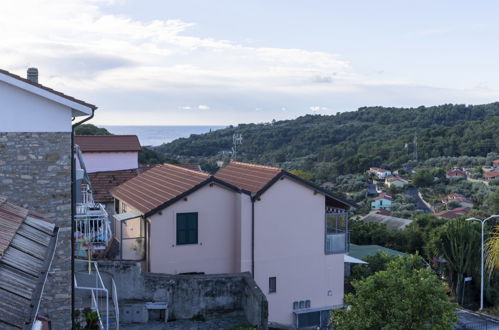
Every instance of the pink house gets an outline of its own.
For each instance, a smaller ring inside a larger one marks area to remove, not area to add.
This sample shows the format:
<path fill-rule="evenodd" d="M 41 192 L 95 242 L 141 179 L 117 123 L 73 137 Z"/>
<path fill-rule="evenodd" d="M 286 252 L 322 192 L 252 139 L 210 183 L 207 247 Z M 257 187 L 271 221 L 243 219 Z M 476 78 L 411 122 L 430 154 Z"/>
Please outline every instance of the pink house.
<path fill-rule="evenodd" d="M 139 141 L 136 135 L 80 135 L 75 137 L 75 144 L 78 145 L 82 153 L 87 173 L 136 169 L 138 168 L 138 153 L 141 149 Z"/>
<path fill-rule="evenodd" d="M 343 305 L 343 290 L 344 262 L 348 248 L 348 209 L 353 205 L 321 188 L 278 168 L 235 162 L 231 162 L 214 176 L 168 164 L 157 166 L 113 189 L 112 193 L 119 206 L 120 214 L 116 215 L 116 235 L 121 244 L 122 259 L 141 259 L 147 271 L 173 274 L 186 273 L 222 273 L 251 272 L 255 280 L 267 297 L 269 304 L 269 322 L 289 327 L 320 326 L 332 309 Z"/>

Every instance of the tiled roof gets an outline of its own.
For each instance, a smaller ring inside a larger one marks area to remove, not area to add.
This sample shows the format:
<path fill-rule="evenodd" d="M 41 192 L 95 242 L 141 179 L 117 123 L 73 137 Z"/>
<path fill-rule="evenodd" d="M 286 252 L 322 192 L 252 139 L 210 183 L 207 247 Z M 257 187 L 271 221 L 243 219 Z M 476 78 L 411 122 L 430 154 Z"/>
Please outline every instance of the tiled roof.
<path fill-rule="evenodd" d="M 379 194 L 377 197 L 373 198 L 376 200 L 384 199 L 388 200 L 393 201 L 393 197 L 391 195 L 384 193 Z"/>
<path fill-rule="evenodd" d="M 1 69 L 0 70 L 0 74 L 3 74 L 11 77 L 12 78 L 16 79 L 34 86 L 59 96 L 71 101 L 77 103 L 95 110 L 98 108 L 94 105 L 75 98 L 45 86 L 38 83 L 35 83 L 27 79 L 17 75 L 11 73 L 5 70 Z"/>
<path fill-rule="evenodd" d="M 47 272 L 51 256 L 54 252 L 55 236 L 55 226 L 44 218 L 28 210 L 7 202 L 5 198 L 0 197 L 0 322 L 0 328 L 24 328 L 33 321 L 35 309 L 40 298 L 36 293 L 41 291 L 42 284 Z"/>
<path fill-rule="evenodd" d="M 462 216 L 470 212 L 470 208 L 466 207 L 460 207 L 451 210 L 439 212 L 434 214 L 436 216 L 445 218 L 449 219 L 453 219 L 457 217 Z"/>
<path fill-rule="evenodd" d="M 495 164 L 499 164 L 499 159 L 495 159 L 497 160 L 493 160 L 494 165 Z"/>
<path fill-rule="evenodd" d="M 137 169 L 131 169 L 127 170 L 109 171 L 89 173 L 89 177 L 92 184 L 93 193 L 93 197 L 96 202 L 103 203 L 113 203 L 113 198 L 110 192 L 111 189 L 118 186 L 131 179 L 138 175 Z"/>
<path fill-rule="evenodd" d="M 145 214 L 173 200 L 179 196 L 190 191 L 192 189 L 210 179 L 210 175 L 197 171 L 190 170 L 173 165 L 167 164 L 155 166 L 138 176 L 129 180 L 121 185 L 111 190 L 112 195 L 117 198 L 124 201 L 139 211 Z"/>
<path fill-rule="evenodd" d="M 463 171 L 456 169 L 454 169 L 452 170 L 448 172 L 447 171 L 447 176 L 464 176 L 466 175 Z"/>
<path fill-rule="evenodd" d="M 495 170 L 494 171 L 484 172 L 483 175 L 484 177 L 489 179 L 494 178 L 499 176 L 499 171 Z"/>
<path fill-rule="evenodd" d="M 270 181 L 283 172 L 283 169 L 273 167 L 236 162 L 233 161 L 218 171 L 214 176 L 217 178 L 249 192 L 256 193 L 263 189 Z"/>
<path fill-rule="evenodd" d="M 79 135 L 75 137 L 75 142 L 80 148 L 82 152 L 136 152 L 142 150 L 137 136 L 135 135 Z"/>

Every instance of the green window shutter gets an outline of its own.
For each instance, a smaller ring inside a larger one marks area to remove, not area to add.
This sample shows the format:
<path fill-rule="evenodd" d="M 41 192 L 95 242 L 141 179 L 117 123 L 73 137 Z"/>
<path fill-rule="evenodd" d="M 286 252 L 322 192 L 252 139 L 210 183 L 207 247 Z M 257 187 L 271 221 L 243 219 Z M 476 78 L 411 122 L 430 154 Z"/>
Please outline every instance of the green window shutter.
<path fill-rule="evenodd" d="M 198 244 L 198 213 L 177 213 L 177 245 L 188 244 Z"/>

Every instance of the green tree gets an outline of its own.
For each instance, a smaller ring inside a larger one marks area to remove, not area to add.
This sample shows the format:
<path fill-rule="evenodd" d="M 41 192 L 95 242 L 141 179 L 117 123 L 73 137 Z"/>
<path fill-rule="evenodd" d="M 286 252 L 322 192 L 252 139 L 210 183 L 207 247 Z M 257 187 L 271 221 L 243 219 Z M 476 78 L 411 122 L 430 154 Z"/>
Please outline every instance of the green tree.
<path fill-rule="evenodd" d="M 455 296 L 461 301 L 464 279 L 464 277 L 472 275 L 477 272 L 480 258 L 480 246 L 481 242 L 480 233 L 480 225 L 477 223 L 466 221 L 460 218 L 456 218 L 439 227 L 434 231 L 428 244 L 428 248 L 434 255 L 445 259 L 447 268 L 447 279 Z"/>
<path fill-rule="evenodd" d="M 352 267 L 351 278 L 353 280 L 360 280 L 372 275 L 379 271 L 386 270 L 389 263 L 397 258 L 397 257 L 390 255 L 383 251 L 379 251 L 374 255 L 366 257 L 362 259 L 368 264 L 357 264 Z"/>
<path fill-rule="evenodd" d="M 104 128 L 100 128 L 94 125 L 90 124 L 83 124 L 81 125 L 76 127 L 75 131 L 75 135 L 112 135 L 108 130 Z"/>
<path fill-rule="evenodd" d="M 489 209 L 492 214 L 499 214 L 499 193 L 495 192 L 490 194 L 489 193 L 488 199 L 487 197 L 486 204 L 487 204 Z"/>
<path fill-rule="evenodd" d="M 356 294 L 349 294 L 345 296 L 345 304 L 349 308 L 332 311 L 331 322 L 334 329 L 345 330 L 383 329 L 387 330 L 404 329 L 451 329 L 456 320 L 453 307 L 449 302 L 443 284 L 429 268 L 423 266 L 422 258 L 414 255 L 407 257 L 400 257 L 390 263 L 385 271 L 379 271 L 375 274 L 353 284 L 356 290 Z"/>
<path fill-rule="evenodd" d="M 414 174 L 413 179 L 414 184 L 418 187 L 426 187 L 432 185 L 434 181 L 434 177 L 430 171 L 426 169 L 423 169 L 419 170 Z"/>

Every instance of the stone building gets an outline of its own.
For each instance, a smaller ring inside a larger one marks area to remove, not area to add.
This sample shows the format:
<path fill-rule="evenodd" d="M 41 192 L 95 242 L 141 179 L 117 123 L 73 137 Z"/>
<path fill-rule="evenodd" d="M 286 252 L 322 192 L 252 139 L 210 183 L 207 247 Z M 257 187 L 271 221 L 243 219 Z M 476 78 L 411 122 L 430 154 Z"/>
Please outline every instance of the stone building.
<path fill-rule="evenodd" d="M 71 325 L 72 297 L 72 267 L 71 248 L 72 228 L 71 185 L 72 121 L 77 122 L 82 120 L 81 116 L 91 116 L 97 107 L 44 86 L 38 83 L 38 71 L 32 67 L 28 71 L 28 80 L 0 69 L 0 98 L 2 102 L 0 109 L 1 116 L 0 127 L 0 195 L 6 196 L 10 202 L 40 213 L 54 220 L 54 224 L 58 227 L 59 236 L 55 254 L 44 291 L 39 314 L 50 318 L 54 329 L 69 329 Z"/>

